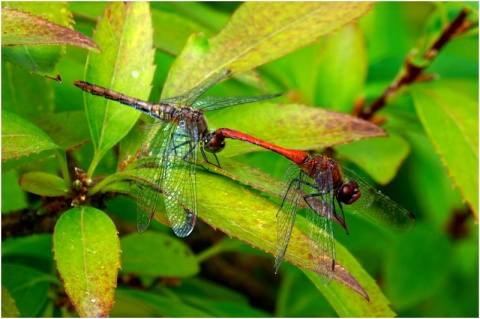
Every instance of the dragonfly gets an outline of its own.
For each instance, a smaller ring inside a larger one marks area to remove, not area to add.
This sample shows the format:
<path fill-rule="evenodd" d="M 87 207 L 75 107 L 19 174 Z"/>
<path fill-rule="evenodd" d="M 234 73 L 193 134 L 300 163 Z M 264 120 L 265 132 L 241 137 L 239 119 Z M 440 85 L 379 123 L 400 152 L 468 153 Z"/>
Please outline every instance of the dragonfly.
<path fill-rule="evenodd" d="M 225 108 L 230 106 L 260 101 L 277 97 L 282 94 L 274 94 L 258 96 L 213 97 L 209 96 L 199 99 L 199 97 L 214 85 L 227 78 L 231 74 L 231 69 L 218 72 L 207 78 L 200 84 L 181 95 L 161 100 L 159 103 L 153 103 L 134 98 L 106 88 L 82 81 L 74 81 L 74 85 L 89 93 L 109 99 L 134 108 L 158 120 L 159 124 L 151 125 L 145 130 L 141 148 L 138 154 L 136 172 L 139 177 L 136 181 L 137 187 L 137 229 L 140 234 L 146 230 L 154 215 L 160 190 L 164 193 L 165 210 L 174 232 L 178 237 L 187 237 L 195 227 L 197 212 L 196 169 L 199 149 L 205 162 L 210 163 L 203 149 L 203 140 L 209 132 L 208 125 L 204 113 Z M 215 155 L 216 165 L 220 165 Z"/>
<path fill-rule="evenodd" d="M 313 259 L 315 272 L 319 275 L 325 287 L 332 280 L 335 264 L 335 250 L 332 220 L 344 221 L 343 205 L 352 205 L 352 210 L 360 213 L 380 225 L 399 231 L 409 231 L 415 227 L 415 217 L 407 210 L 376 189 L 352 171 L 343 167 L 333 159 L 323 155 L 311 156 L 304 152 L 299 150 L 286 149 L 241 132 L 226 128 L 222 128 L 212 132 L 205 137 L 205 150 L 213 153 L 225 147 L 225 139 L 228 138 L 247 142 L 277 153 L 293 162 L 284 175 L 283 179 L 284 183 L 283 196 L 277 215 L 277 242 L 275 268 L 277 273 L 284 258 L 288 246 L 298 210 L 302 198 L 309 208 L 306 213 L 308 240 Z M 338 213 L 342 213 L 342 219 L 338 218 Z"/>

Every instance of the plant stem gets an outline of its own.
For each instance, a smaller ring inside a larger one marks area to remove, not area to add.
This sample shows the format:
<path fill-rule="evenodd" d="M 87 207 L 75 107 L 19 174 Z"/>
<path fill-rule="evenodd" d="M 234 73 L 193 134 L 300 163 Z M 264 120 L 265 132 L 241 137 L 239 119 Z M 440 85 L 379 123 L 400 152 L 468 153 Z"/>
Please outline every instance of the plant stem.
<path fill-rule="evenodd" d="M 421 74 L 433 61 L 443 47 L 454 37 L 466 31 L 470 25 L 466 18 L 468 14 L 467 10 L 463 9 L 447 28 L 442 33 L 439 37 L 426 52 L 423 57 L 426 61 L 425 65 L 419 66 L 414 64 L 411 59 L 411 55 L 408 55 L 405 60 L 404 67 L 404 71 L 403 75 L 393 81 L 385 90 L 382 95 L 375 100 L 369 107 L 355 111 L 355 115 L 363 119 L 367 120 L 371 119 L 376 112 L 385 106 L 389 97 L 403 87 L 422 79 Z"/>
<path fill-rule="evenodd" d="M 56 149 L 58 150 L 55 151 L 60 164 L 60 168 L 61 167 L 63 177 L 65 184 L 67 190 L 70 191 L 72 190 L 72 181 L 69 172 L 68 168 L 68 164 L 65 151 Z"/>

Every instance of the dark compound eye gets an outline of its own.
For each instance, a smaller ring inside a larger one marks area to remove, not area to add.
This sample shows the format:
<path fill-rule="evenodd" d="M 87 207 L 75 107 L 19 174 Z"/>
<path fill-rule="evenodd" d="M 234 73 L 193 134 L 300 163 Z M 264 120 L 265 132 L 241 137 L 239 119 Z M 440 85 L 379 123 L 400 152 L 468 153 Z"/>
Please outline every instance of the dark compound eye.
<path fill-rule="evenodd" d="M 214 153 L 220 152 L 225 146 L 225 141 L 223 138 L 219 138 L 215 133 L 210 133 L 205 137 L 204 142 L 204 149 L 209 152 Z"/>
<path fill-rule="evenodd" d="M 357 182 L 352 180 L 342 185 L 337 192 L 337 199 L 341 202 L 347 204 L 351 204 L 358 200 L 360 198 L 361 194 L 360 190 L 358 186 Z"/>

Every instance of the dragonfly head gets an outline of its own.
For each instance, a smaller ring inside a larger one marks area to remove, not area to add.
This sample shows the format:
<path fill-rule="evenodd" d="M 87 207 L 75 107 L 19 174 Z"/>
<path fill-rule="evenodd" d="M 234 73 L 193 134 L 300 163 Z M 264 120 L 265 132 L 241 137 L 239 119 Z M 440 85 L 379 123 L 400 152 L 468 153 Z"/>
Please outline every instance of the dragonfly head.
<path fill-rule="evenodd" d="M 345 183 L 338 188 L 336 196 L 339 201 L 346 204 L 351 204 L 358 200 L 360 198 L 361 194 L 359 187 L 356 181 L 352 180 L 351 180 L 346 183 Z"/>
<path fill-rule="evenodd" d="M 217 135 L 215 130 L 214 132 L 210 132 L 206 134 L 203 141 L 204 145 L 204 150 L 205 150 L 211 153 L 216 153 L 222 151 L 225 146 L 226 145 L 224 137 L 218 134 Z"/>

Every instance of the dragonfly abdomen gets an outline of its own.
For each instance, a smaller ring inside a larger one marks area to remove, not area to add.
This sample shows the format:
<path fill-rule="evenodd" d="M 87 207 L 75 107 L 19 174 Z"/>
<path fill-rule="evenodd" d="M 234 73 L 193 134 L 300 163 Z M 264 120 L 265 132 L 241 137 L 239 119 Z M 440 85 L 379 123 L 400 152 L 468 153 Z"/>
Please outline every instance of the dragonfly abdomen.
<path fill-rule="evenodd" d="M 147 104 L 147 109 L 138 109 L 148 114 L 153 117 L 166 122 L 177 122 L 173 119 L 175 119 L 177 115 L 176 115 L 179 110 L 173 106 L 168 104 L 158 103 L 160 104 L 155 104 L 148 106 Z"/>
<path fill-rule="evenodd" d="M 136 109 L 146 113 L 151 113 L 151 110 L 158 105 L 153 103 L 130 97 L 116 91 L 86 82 L 82 81 L 74 81 L 74 85 L 87 92 L 93 94 L 91 95 L 103 96 L 104 98 L 119 102 L 119 103 L 133 107 Z"/>

